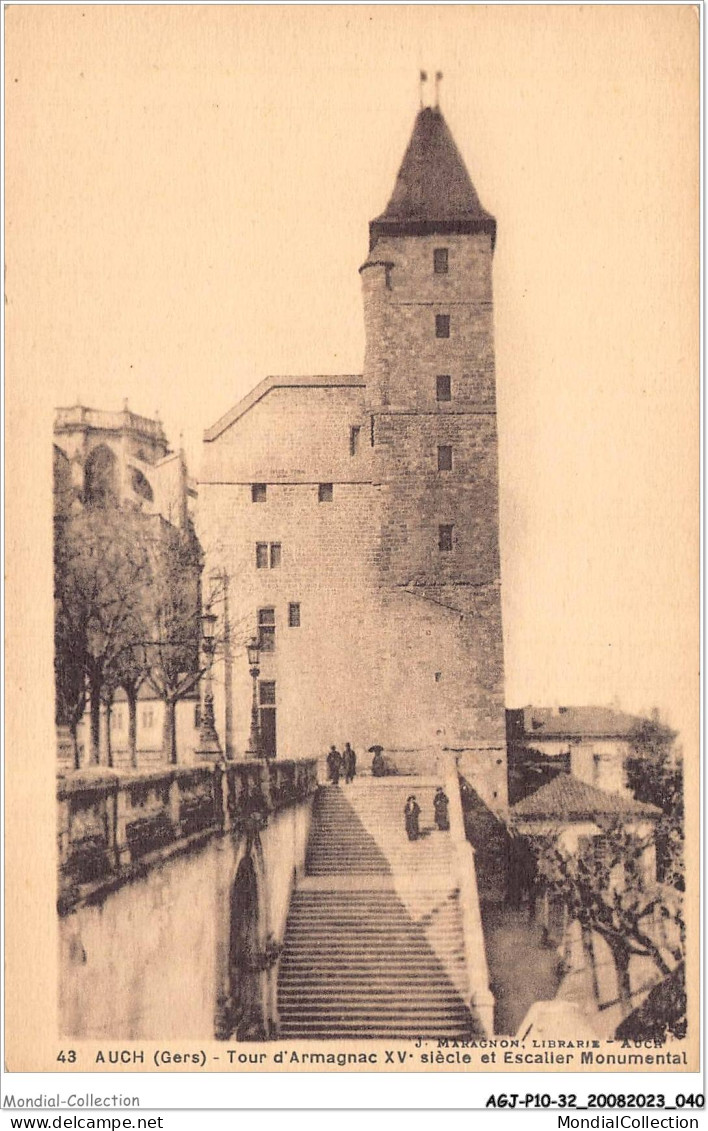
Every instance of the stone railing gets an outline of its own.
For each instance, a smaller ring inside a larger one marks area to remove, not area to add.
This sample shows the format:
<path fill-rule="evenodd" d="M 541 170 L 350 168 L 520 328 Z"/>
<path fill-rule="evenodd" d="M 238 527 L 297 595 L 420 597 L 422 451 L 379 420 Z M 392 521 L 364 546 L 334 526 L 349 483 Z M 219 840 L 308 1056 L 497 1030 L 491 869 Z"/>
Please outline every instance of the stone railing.
<path fill-rule="evenodd" d="M 77 405 L 72 407 L 55 409 L 54 430 L 73 428 L 93 428 L 105 430 L 119 431 L 129 429 L 156 440 L 164 442 L 165 436 L 161 422 L 135 414 L 128 410 L 115 412 L 93 409 Z"/>
<path fill-rule="evenodd" d="M 63 914 L 79 901 L 100 894 L 139 874 L 164 859 L 251 820 L 266 821 L 271 813 L 306 800 L 317 787 L 317 766 L 315 760 L 298 762 L 244 763 L 165 768 L 145 773 L 123 774 L 111 770 L 77 771 L 57 778 L 58 823 L 59 909 Z"/>
<path fill-rule="evenodd" d="M 445 752 L 441 752 L 438 747 L 425 749 L 383 749 L 383 764 L 384 776 L 394 775 L 399 776 L 430 777 L 441 776 L 440 785 L 447 770 L 449 755 Z M 358 771 L 360 764 L 362 772 L 367 772 L 371 765 L 372 754 L 367 752 L 359 755 L 357 767 Z"/>
<path fill-rule="evenodd" d="M 445 790 L 449 800 L 449 812 L 450 830 L 455 852 L 454 863 L 460 894 L 460 906 L 462 914 L 466 965 L 470 995 L 469 1006 L 484 1034 L 489 1035 L 494 1032 L 494 1012 L 495 1002 L 490 983 L 476 874 L 475 852 L 466 837 L 460 790 L 460 779 L 454 754 L 446 752 L 440 756 L 439 771 L 445 771 Z"/>

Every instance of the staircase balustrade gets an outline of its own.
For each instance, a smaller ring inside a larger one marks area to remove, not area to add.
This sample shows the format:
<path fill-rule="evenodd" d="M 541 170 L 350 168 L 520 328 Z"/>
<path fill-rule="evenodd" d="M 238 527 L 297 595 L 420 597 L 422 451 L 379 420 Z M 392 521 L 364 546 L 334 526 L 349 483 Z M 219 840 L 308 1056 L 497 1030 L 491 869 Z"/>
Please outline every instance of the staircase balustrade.
<path fill-rule="evenodd" d="M 58 825 L 58 909 L 63 915 L 82 900 L 129 880 L 172 854 L 183 851 L 212 836 L 225 833 L 257 815 L 262 823 L 281 808 L 304 803 L 316 790 L 317 772 L 314 759 L 301 762 L 285 761 L 269 765 L 262 763 L 227 763 L 189 767 L 175 767 L 144 773 L 125 774 L 109 770 L 72 772 L 57 777 Z"/>
<path fill-rule="evenodd" d="M 478 889 L 474 849 L 466 838 L 460 791 L 460 778 L 455 755 L 449 754 L 446 758 L 445 791 L 449 799 L 450 830 L 455 847 L 455 861 L 460 893 L 460 903 L 462 914 L 466 964 L 470 991 L 470 1006 L 486 1036 L 493 1034 L 495 1000 L 489 984 L 490 979 L 487 961 Z"/>

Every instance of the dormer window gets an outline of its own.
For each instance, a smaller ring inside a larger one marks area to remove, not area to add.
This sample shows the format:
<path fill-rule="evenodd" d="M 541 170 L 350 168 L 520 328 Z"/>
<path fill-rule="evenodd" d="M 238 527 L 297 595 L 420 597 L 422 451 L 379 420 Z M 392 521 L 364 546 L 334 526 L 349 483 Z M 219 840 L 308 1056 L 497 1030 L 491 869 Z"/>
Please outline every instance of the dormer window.
<path fill-rule="evenodd" d="M 434 251 L 434 274 L 446 274 L 448 271 L 448 248 L 436 248 Z"/>

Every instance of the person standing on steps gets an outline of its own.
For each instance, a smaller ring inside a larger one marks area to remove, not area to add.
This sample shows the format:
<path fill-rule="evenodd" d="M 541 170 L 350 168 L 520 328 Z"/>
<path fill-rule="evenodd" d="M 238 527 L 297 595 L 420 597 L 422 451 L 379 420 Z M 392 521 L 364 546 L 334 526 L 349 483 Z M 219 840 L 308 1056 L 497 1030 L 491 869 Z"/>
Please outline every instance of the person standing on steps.
<path fill-rule="evenodd" d="M 420 834 L 419 822 L 420 812 L 420 808 L 414 795 L 408 797 L 404 810 L 405 824 L 406 832 L 409 840 L 413 841 L 418 839 Z"/>
<path fill-rule="evenodd" d="M 342 765 L 342 755 L 333 744 L 327 756 L 327 762 L 330 781 L 334 785 L 338 785 L 340 773 Z"/>
<path fill-rule="evenodd" d="M 346 742 L 342 756 L 344 774 L 346 783 L 351 783 L 354 779 L 356 772 L 356 754 L 349 742 Z"/>
<path fill-rule="evenodd" d="M 434 811 L 436 824 L 439 831 L 448 831 L 450 827 L 449 818 L 449 799 L 441 786 L 439 786 L 434 797 Z"/>

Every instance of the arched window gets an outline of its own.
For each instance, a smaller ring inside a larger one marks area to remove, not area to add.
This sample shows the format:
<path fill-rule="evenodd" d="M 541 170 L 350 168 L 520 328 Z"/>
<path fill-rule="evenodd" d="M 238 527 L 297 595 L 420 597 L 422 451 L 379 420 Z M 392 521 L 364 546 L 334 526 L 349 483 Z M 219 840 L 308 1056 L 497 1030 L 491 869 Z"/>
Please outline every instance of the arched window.
<path fill-rule="evenodd" d="M 91 453 L 86 462 L 84 472 L 84 500 L 86 505 L 100 507 L 118 505 L 118 486 L 117 459 L 114 453 L 105 445 L 99 445 Z"/>
<path fill-rule="evenodd" d="M 134 494 L 145 501 L 152 503 L 154 498 L 152 487 L 144 474 L 136 468 L 131 468 L 131 484 Z"/>

